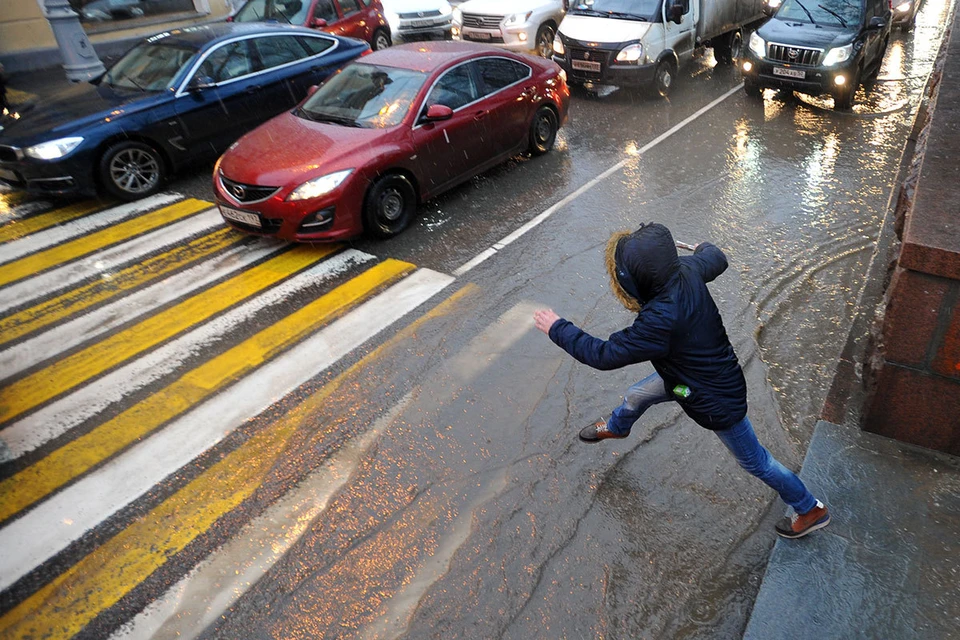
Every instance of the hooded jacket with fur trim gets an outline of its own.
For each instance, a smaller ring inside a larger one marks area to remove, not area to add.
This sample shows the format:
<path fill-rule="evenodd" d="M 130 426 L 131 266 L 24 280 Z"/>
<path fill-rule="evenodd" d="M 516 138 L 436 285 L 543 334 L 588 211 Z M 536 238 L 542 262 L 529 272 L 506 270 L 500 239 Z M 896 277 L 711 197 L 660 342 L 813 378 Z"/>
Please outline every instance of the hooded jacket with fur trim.
<path fill-rule="evenodd" d="M 649 224 L 632 233 L 614 234 L 607 246 L 606 261 L 614 293 L 627 308 L 638 313 L 633 324 L 603 340 L 590 335 L 565 319 L 557 320 L 549 331 L 550 338 L 580 362 L 600 370 L 609 370 L 649 360 L 664 381 L 666 389 L 693 420 L 707 429 L 720 430 L 734 425 L 746 415 L 747 407 L 745 379 L 724 327 L 717 307 L 705 285 L 727 269 L 727 260 L 722 251 L 710 243 L 701 243 L 692 256 L 678 256 L 673 237 L 664 225 Z M 688 387 L 689 394 L 673 392 L 678 387 Z"/>

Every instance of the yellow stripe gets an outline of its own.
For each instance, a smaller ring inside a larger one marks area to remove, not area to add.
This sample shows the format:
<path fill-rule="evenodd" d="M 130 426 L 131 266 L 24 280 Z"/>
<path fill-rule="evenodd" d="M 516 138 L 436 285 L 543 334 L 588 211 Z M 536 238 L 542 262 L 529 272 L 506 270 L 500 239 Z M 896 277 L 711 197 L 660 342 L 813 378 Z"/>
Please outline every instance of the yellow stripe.
<path fill-rule="evenodd" d="M 10 283 L 73 260 L 195 214 L 212 206 L 210 203 L 193 199 L 189 199 L 134 218 L 31 255 L 3 266 L 0 270 L 0 287 Z"/>
<path fill-rule="evenodd" d="M 186 374 L 175 382 L 95 429 L 60 448 L 24 470 L 0 482 L 0 522 L 48 495 L 160 426 L 191 408 L 222 388 L 254 370 L 277 353 L 287 349 L 330 319 L 354 305 L 373 291 L 412 270 L 414 265 L 394 260 L 387 260 L 337 288 L 268 328 Z"/>
<path fill-rule="evenodd" d="M 309 422 L 312 415 L 349 380 L 388 350 L 403 344 L 428 320 L 452 311 L 456 302 L 478 289 L 472 284 L 465 287 L 372 352 L 287 414 L 200 475 L 145 516 L 140 518 L 19 605 L 0 618 L 0 635 L 7 637 L 70 637 L 79 632 L 100 613 L 114 604 L 212 526 L 221 517 L 242 503 L 267 479 L 272 467 L 285 459 L 287 443 L 301 425 Z"/>
<path fill-rule="evenodd" d="M 0 243 L 5 243 L 83 216 L 103 208 L 105 203 L 86 201 L 47 213 L 18 220 L 11 221 L 0 229 Z"/>
<path fill-rule="evenodd" d="M 0 389 L 0 422 L 8 421 L 157 345 L 189 328 L 275 284 L 285 278 L 319 261 L 338 248 L 334 246 L 324 246 L 321 250 L 304 244 L 204 291 L 133 326 L 73 354 Z"/>
<path fill-rule="evenodd" d="M 147 259 L 94 282 L 75 288 L 60 296 L 47 300 L 6 318 L 0 319 L 0 345 L 53 324 L 115 297 L 122 293 L 156 281 L 176 270 L 187 267 L 242 240 L 245 236 L 229 228 L 224 228 L 195 239 L 185 245 Z"/>

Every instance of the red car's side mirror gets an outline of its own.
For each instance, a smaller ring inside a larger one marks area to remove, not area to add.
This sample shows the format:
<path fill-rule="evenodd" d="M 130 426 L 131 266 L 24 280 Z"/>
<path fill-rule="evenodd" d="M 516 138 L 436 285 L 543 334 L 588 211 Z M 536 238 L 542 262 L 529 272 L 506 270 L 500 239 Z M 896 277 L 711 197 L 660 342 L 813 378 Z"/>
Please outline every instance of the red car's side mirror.
<path fill-rule="evenodd" d="M 311 26 L 315 28 L 325 28 L 328 24 L 326 20 L 321 18 L 314 18 L 311 23 Z"/>
<path fill-rule="evenodd" d="M 309 97 L 315 94 L 319 88 L 319 85 L 313 85 L 307 89 L 307 97 Z"/>
<path fill-rule="evenodd" d="M 425 121 L 430 122 L 446 120 L 451 118 L 453 114 L 453 110 L 448 106 L 440 104 L 435 104 L 428 107 L 427 111 L 424 117 Z"/>

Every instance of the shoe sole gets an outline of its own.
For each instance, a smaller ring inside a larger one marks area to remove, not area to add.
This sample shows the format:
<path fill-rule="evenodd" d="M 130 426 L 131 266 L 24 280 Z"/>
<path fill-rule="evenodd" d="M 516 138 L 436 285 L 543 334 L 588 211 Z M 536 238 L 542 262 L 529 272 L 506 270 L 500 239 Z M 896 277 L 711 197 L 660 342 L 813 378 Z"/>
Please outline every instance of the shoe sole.
<path fill-rule="evenodd" d="M 829 516 L 824 520 L 816 523 L 801 532 L 791 533 L 782 532 L 780 529 L 776 529 L 776 533 L 783 538 L 792 539 L 796 539 L 801 538 L 815 531 L 826 527 L 831 521 Z"/>
<path fill-rule="evenodd" d="M 579 440 L 586 443 L 598 443 L 604 440 L 617 440 L 626 439 L 628 436 L 612 436 L 604 438 L 599 438 L 591 439 L 585 438 L 581 435 L 578 435 Z"/>

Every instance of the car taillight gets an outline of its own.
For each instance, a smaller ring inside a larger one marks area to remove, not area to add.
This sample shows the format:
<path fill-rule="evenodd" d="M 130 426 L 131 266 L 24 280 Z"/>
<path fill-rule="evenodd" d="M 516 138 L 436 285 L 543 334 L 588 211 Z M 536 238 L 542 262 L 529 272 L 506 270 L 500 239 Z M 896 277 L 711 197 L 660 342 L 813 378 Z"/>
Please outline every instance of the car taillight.
<path fill-rule="evenodd" d="M 360 55 L 363 56 L 369 55 L 369 54 L 373 53 L 373 51 L 368 45 L 368 48 L 363 51 Z"/>

